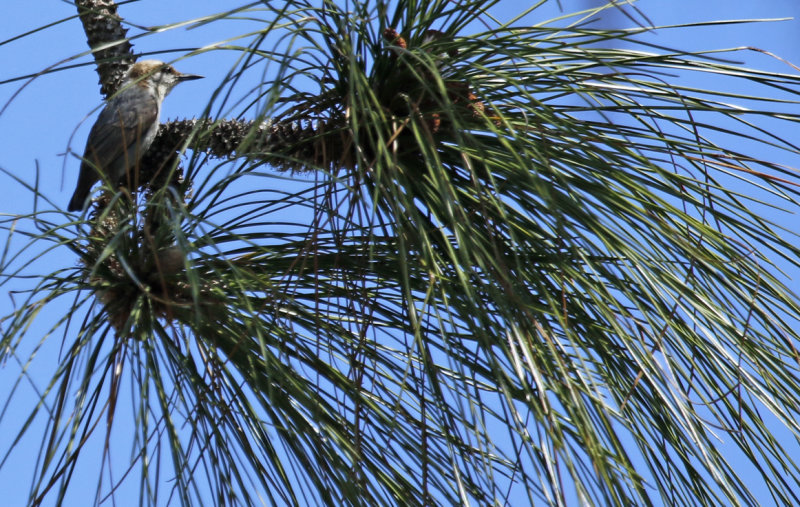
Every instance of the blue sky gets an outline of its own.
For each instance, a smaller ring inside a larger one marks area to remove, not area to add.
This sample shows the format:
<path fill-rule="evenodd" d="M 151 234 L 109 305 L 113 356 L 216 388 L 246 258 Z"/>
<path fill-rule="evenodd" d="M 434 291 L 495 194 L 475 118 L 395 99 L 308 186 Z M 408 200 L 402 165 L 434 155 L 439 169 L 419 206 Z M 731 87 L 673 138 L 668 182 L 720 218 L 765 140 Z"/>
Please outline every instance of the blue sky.
<path fill-rule="evenodd" d="M 72 192 L 79 165 L 77 158 L 62 156 L 70 149 L 80 153 L 102 100 L 92 64 L 41 76 L 27 84 L 25 80 L 0 84 L 0 168 L 32 184 L 38 167 L 41 192 L 58 206 L 65 207 Z M 661 45 L 694 50 L 753 46 L 778 55 L 800 66 L 800 4 L 794 0 L 729 1 L 717 0 L 642 0 L 636 4 L 655 25 L 751 18 L 798 18 L 779 22 L 656 31 L 648 39 Z M 73 4 L 54 0 L 31 2 L 7 2 L 2 12 L 10 22 L 0 23 L 0 43 L 50 22 L 64 21 L 40 32 L 0 45 L 0 82 L 34 73 L 86 53 L 85 35 L 76 17 Z M 232 52 L 217 51 L 185 59 L 175 64 L 180 71 L 205 75 L 206 79 L 182 85 L 173 92 L 163 105 L 162 120 L 199 115 L 236 57 Z M 164 59 L 182 57 L 186 49 L 216 43 L 241 32 L 247 23 L 228 21 L 190 30 L 180 27 L 136 40 L 136 52 L 177 50 L 158 57 Z M 120 12 L 127 21 L 142 26 L 175 23 L 219 11 L 219 0 L 145 0 L 120 6 Z M 43 390 L 57 359 L 60 335 L 48 337 L 20 390 L 29 397 L 15 393 L 11 407 L 0 421 L 0 452 L 9 446 L 3 435 L 15 432 L 33 404 L 29 384 Z M 5 505 L 24 505 L 30 481 L 30 463 L 39 441 L 23 441 L 0 469 L 0 487 Z M 24 214 L 32 210 L 32 196 L 11 177 L 0 173 L 0 213 Z M 751 50 L 731 56 L 749 66 L 786 73 L 795 72 L 787 64 Z M 9 361 L 0 371 L 0 400 L 5 400 L 21 368 Z M 611 10 L 602 19 L 607 26 L 630 27 L 632 21 Z M 537 11 L 525 21 L 534 23 L 559 14 L 555 0 L 549 7 Z M 47 261 L 70 266 L 76 261 L 67 249 L 48 254 Z M 494 12 L 501 18 L 511 17 L 523 2 L 507 0 Z M 586 0 L 561 0 L 565 13 L 600 3 Z M 97 478 L 77 472 L 76 485 L 84 481 L 93 498 Z M 44 338 L 45 327 L 29 332 L 29 351 Z M 13 310 L 13 301 L 0 294 L 0 316 Z M 44 308 L 42 319 L 60 314 L 58 308 Z M 90 63 L 90 56 L 80 56 L 73 63 Z M 713 80 L 702 83 L 702 87 L 714 88 Z M 99 457 L 101 447 L 88 449 Z M 787 164 L 798 166 L 797 161 L 785 160 Z M 227 6 L 239 5 L 228 1 Z"/>

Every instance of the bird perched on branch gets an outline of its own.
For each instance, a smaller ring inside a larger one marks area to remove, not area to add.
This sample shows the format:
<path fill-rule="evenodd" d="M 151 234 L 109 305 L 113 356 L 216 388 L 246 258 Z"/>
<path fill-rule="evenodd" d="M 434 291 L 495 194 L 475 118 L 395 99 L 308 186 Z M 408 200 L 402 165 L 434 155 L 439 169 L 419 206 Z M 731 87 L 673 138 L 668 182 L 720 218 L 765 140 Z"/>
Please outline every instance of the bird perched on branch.
<path fill-rule="evenodd" d="M 197 79 L 203 76 L 180 73 L 171 66 L 157 60 L 146 60 L 136 63 L 128 70 L 119 92 L 110 98 L 90 131 L 81 165 L 77 186 L 68 207 L 68 211 L 77 211 L 83 209 L 92 186 L 102 178 L 114 185 L 126 183 L 130 186 L 135 176 L 129 172 L 135 168 L 153 141 L 158 130 L 161 105 L 167 94 L 180 82 Z"/>

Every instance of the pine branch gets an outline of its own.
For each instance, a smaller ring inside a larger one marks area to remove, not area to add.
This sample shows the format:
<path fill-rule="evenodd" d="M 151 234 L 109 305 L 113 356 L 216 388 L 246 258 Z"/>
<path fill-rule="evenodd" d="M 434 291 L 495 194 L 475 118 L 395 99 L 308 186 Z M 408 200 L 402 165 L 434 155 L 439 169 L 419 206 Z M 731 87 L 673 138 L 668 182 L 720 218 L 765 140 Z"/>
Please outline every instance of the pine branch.
<path fill-rule="evenodd" d="M 127 37 L 127 30 L 121 25 L 121 19 L 117 14 L 117 6 L 113 0 L 76 0 L 75 3 L 87 37 L 87 43 L 93 51 L 101 86 L 101 93 L 106 97 L 112 95 L 119 87 L 127 70 L 136 60 L 132 47 Z"/>
<path fill-rule="evenodd" d="M 306 121 L 297 118 L 280 121 L 256 122 L 252 121 L 196 119 L 171 121 L 161 125 L 157 136 L 143 161 L 142 166 L 156 168 L 169 167 L 173 157 L 185 146 L 197 151 L 205 152 L 214 157 L 221 158 L 244 155 L 271 164 L 281 171 L 306 171 L 312 168 L 332 169 L 353 166 L 350 145 L 345 129 L 336 120 L 324 120 Z"/>

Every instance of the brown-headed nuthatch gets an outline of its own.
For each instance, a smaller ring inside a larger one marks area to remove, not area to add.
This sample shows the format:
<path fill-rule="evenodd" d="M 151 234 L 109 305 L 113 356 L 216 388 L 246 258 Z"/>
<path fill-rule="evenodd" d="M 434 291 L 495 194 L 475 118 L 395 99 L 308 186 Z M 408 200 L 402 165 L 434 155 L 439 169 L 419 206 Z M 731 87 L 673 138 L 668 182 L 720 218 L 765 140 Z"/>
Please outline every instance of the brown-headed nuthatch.
<path fill-rule="evenodd" d="M 134 64 L 128 71 L 119 92 L 110 98 L 90 131 L 81 165 L 77 186 L 68 207 L 69 212 L 83 209 L 92 186 L 99 180 L 104 179 L 113 185 L 121 184 L 131 168 L 135 168 L 155 138 L 158 128 L 162 101 L 175 85 L 183 81 L 197 79 L 203 76 L 179 73 L 171 66 L 157 60 L 145 60 Z"/>

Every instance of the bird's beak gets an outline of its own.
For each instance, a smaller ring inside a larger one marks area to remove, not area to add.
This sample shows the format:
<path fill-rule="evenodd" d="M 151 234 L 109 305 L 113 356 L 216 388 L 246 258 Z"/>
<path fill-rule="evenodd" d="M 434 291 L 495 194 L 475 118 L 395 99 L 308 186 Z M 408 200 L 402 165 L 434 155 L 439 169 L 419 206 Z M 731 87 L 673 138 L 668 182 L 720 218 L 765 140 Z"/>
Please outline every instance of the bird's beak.
<path fill-rule="evenodd" d="M 204 77 L 205 76 L 190 74 L 181 74 L 177 77 L 179 81 L 186 81 L 200 79 Z"/>

